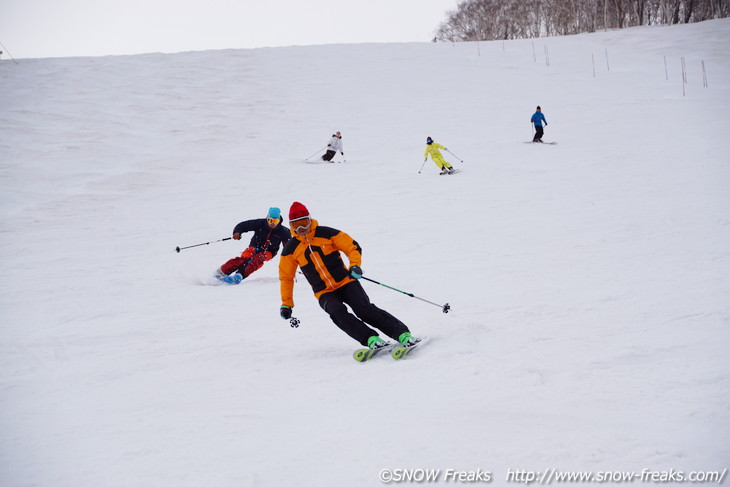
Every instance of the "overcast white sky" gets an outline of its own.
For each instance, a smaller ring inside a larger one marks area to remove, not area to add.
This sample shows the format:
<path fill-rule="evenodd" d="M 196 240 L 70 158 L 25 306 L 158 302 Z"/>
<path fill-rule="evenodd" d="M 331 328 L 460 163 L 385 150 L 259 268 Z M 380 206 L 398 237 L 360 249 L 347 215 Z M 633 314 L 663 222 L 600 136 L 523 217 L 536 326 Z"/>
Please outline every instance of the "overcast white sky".
<path fill-rule="evenodd" d="M 215 49 L 339 43 L 429 41 L 448 12 L 456 8 L 458 0 L 156 0 L 1 0 L 0 5 L 0 41 L 14 58 L 88 56 Z"/>

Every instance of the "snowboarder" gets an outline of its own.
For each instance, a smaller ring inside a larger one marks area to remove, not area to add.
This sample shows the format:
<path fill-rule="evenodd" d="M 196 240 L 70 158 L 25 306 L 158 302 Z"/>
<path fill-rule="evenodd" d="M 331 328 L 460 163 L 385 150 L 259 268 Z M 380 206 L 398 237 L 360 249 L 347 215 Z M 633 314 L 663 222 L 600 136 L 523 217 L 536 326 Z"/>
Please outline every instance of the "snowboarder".
<path fill-rule="evenodd" d="M 367 294 L 358 280 L 362 277 L 360 245 L 344 232 L 330 227 L 320 226 L 316 220 L 312 219 L 307 208 L 299 202 L 294 202 L 290 208 L 289 221 L 292 238 L 283 248 L 279 264 L 279 269 L 282 304 L 280 308 L 280 315 L 284 320 L 292 317 L 294 277 L 299 267 L 310 285 L 320 305 L 338 327 L 361 344 L 374 350 L 389 346 L 371 327 L 376 328 L 405 346 L 413 346 L 416 341 L 405 324 L 390 314 L 371 303 Z M 349 267 L 345 266 L 340 252 L 345 254 L 349 262 Z M 351 308 L 354 315 L 349 312 L 345 304 Z"/>
<path fill-rule="evenodd" d="M 535 134 L 532 142 L 538 142 L 543 143 L 542 139 L 543 135 L 543 130 L 542 123 L 544 122 L 545 126 L 549 125 L 548 124 L 541 110 L 541 106 L 537 106 L 536 111 L 531 118 L 531 123 L 534 124 Z"/>
<path fill-rule="evenodd" d="M 242 252 L 240 257 L 232 258 L 222 265 L 215 273 L 215 277 L 220 280 L 232 284 L 237 284 L 262 267 L 265 262 L 272 259 L 278 252 L 280 244 L 285 244 L 291 239 L 289 229 L 281 224 L 281 212 L 279 208 L 273 207 L 268 210 L 267 218 L 249 220 L 238 223 L 234 228 L 232 238 L 240 241 L 242 232 L 254 232 L 248 247 Z"/>
<path fill-rule="evenodd" d="M 424 155 L 424 162 L 428 159 L 428 155 L 430 154 L 434 162 L 441 170 L 441 174 L 445 174 L 454 172 L 454 168 L 445 160 L 439 150 L 440 149 L 447 150 L 446 147 L 434 142 L 431 137 L 427 137 L 426 143 L 427 143 Z"/>
<path fill-rule="evenodd" d="M 331 139 L 327 145 L 327 149 L 326 153 L 322 157 L 322 161 L 328 161 L 334 164 L 333 158 L 336 154 L 337 151 L 340 151 L 344 159 L 344 153 L 342 149 L 342 136 L 340 131 L 338 131 L 334 134 L 333 134 Z"/>

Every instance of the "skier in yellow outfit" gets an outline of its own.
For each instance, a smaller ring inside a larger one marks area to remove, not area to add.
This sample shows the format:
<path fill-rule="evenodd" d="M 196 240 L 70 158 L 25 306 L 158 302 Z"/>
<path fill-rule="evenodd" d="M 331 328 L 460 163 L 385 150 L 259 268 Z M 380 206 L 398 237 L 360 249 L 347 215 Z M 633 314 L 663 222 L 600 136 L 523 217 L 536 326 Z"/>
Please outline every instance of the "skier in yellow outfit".
<path fill-rule="evenodd" d="M 441 174 L 445 174 L 454 172 L 454 168 L 445 160 L 439 150 L 440 149 L 448 150 L 445 147 L 437 143 L 435 143 L 431 137 L 427 137 L 427 146 L 424 155 L 424 162 L 428 159 L 428 155 L 430 154 L 434 162 L 441 170 Z"/>

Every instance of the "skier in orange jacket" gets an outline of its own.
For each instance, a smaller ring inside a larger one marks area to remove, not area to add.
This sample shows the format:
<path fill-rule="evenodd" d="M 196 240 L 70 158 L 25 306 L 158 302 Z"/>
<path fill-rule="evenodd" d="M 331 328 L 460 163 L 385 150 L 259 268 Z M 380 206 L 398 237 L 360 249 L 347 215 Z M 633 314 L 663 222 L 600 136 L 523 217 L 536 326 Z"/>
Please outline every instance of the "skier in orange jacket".
<path fill-rule="evenodd" d="M 282 304 L 279 313 L 284 320 L 292 317 L 294 279 L 297 269 L 301 269 L 320 304 L 337 326 L 359 343 L 373 349 L 389 346 L 372 327 L 376 328 L 403 345 L 410 346 L 415 342 L 407 326 L 394 316 L 371 303 L 367 294 L 358 280 L 362 277 L 360 246 L 351 236 L 337 229 L 320 225 L 310 215 L 306 207 L 298 202 L 293 202 L 289 215 L 291 239 L 283 248 L 279 265 Z M 346 254 L 349 264 L 346 268 L 340 253 Z M 354 314 L 350 313 L 345 304 L 351 308 Z"/>

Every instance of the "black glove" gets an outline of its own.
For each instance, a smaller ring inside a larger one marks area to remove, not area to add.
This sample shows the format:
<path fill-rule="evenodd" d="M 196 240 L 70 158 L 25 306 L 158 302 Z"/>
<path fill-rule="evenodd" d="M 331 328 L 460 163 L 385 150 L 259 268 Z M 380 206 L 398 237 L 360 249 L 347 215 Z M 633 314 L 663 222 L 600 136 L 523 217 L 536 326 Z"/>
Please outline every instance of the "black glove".
<path fill-rule="evenodd" d="M 282 319 L 287 320 L 291 318 L 292 314 L 292 308 L 288 306 L 284 305 L 282 305 L 280 309 L 280 315 Z"/>
<path fill-rule="evenodd" d="M 363 273 L 362 269 L 359 266 L 355 265 L 349 268 L 349 273 L 352 278 L 359 279 L 362 277 Z"/>

